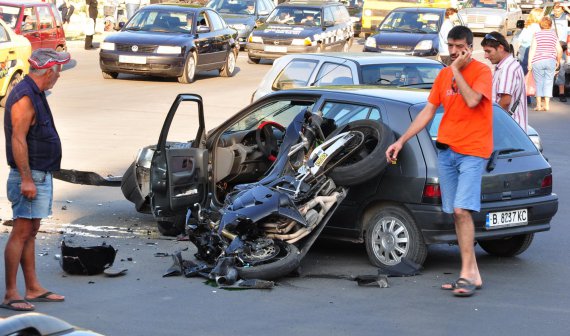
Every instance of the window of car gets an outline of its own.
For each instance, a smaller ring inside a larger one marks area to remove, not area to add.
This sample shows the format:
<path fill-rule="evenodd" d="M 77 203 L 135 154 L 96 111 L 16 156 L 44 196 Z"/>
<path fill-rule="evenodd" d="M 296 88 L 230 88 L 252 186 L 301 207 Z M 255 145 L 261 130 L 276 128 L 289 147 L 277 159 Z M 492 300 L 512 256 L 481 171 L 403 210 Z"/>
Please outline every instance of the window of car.
<path fill-rule="evenodd" d="M 508 113 L 498 106 L 494 104 L 493 109 L 493 140 L 494 150 L 516 149 L 521 153 L 536 153 L 537 149 L 526 133 L 524 131 Z M 444 111 L 442 107 L 439 106 L 433 119 L 430 123 L 427 128 L 433 141 L 437 140 L 437 132 L 443 116 Z"/>
<path fill-rule="evenodd" d="M 325 62 L 321 67 L 316 78 L 315 83 L 316 86 L 339 85 L 350 85 L 354 84 L 352 71 L 349 67 L 341 64 L 330 62 Z"/>
<path fill-rule="evenodd" d="M 188 21 L 192 22 L 193 14 L 185 12 L 175 12 L 152 10 L 142 10 L 137 12 L 124 28 L 125 30 L 140 31 L 150 31 L 170 33 L 188 32 L 191 26 L 188 26 Z M 186 19 L 190 16 L 190 20 Z"/>
<path fill-rule="evenodd" d="M 293 60 L 283 68 L 283 69 L 272 84 L 272 90 L 278 90 L 289 89 L 297 87 L 302 87 L 307 86 L 310 77 L 318 63 L 319 62 L 315 60 L 311 60 L 297 59 L 298 60 Z"/>
<path fill-rule="evenodd" d="M 335 6 L 333 12 L 333 14 L 335 18 L 335 22 L 338 23 L 344 23 L 350 21 L 350 16 L 347 10 L 344 6 Z"/>
<path fill-rule="evenodd" d="M 464 8 L 483 8 L 502 9 L 506 9 L 507 5 L 506 1 L 502 0 L 469 0 L 465 3 Z"/>
<path fill-rule="evenodd" d="M 248 5 L 252 4 L 255 10 L 255 0 L 211 0 L 206 6 L 215 10 L 221 14 L 230 14 L 247 15 L 254 14 L 248 11 Z"/>
<path fill-rule="evenodd" d="M 329 101 L 324 103 L 322 110 L 323 118 L 335 121 L 334 122 L 334 128 L 335 128 L 353 121 L 366 119 L 379 120 L 381 119 L 379 110 L 375 107 L 352 103 L 332 101 Z"/>
<path fill-rule="evenodd" d="M 45 29 L 50 29 L 54 27 L 53 20 L 50 9 L 46 6 L 38 6 L 37 9 L 40 25 L 40 30 Z"/>
<path fill-rule="evenodd" d="M 328 22 L 334 23 L 334 16 L 331 7 L 325 7 L 324 12 L 324 19 L 323 23 Z"/>
<path fill-rule="evenodd" d="M 272 8 L 269 3 L 265 0 L 259 0 L 258 2 L 258 6 L 257 10 L 258 14 L 266 15 L 270 12 Z"/>
<path fill-rule="evenodd" d="M 216 13 L 212 11 L 208 11 L 208 15 L 210 19 L 211 27 L 211 29 L 212 31 L 219 30 L 223 29 L 225 26 L 223 19 Z"/>
<path fill-rule="evenodd" d="M 434 33 L 439 31 L 440 21 L 440 15 L 436 13 L 399 11 L 392 11 L 386 18 L 380 26 L 378 30 L 385 31 L 394 31 L 413 32 Z"/>
<path fill-rule="evenodd" d="M 300 112 L 305 108 L 313 106 L 315 102 L 314 100 L 300 100 L 285 99 L 281 100 L 271 101 L 257 108 L 228 128 L 224 133 L 230 133 L 244 131 L 255 130 L 262 121 L 272 121 L 278 123 L 286 128 Z"/>
<path fill-rule="evenodd" d="M 4 27 L 0 25 L 0 43 L 7 42 L 9 41 L 9 37 L 8 33 Z"/>
<path fill-rule="evenodd" d="M 427 84 L 434 83 L 435 79 L 443 66 L 442 64 L 417 64 L 399 63 L 397 64 L 374 64 L 361 66 L 362 80 L 362 84 L 373 85 L 380 85 L 409 86 L 417 84 Z"/>
<path fill-rule="evenodd" d="M 199 14 L 197 20 L 197 27 L 210 27 L 210 25 L 206 15 L 206 12 L 204 11 Z"/>
<path fill-rule="evenodd" d="M 21 8 L 7 5 L 0 5 L 0 19 L 4 20 L 7 25 L 12 29 L 16 29 L 16 25 L 19 17 L 20 16 Z"/>
<path fill-rule="evenodd" d="M 33 7 L 28 7 L 24 9 L 24 16 L 22 24 L 22 32 L 26 32 L 33 31 L 37 30 L 38 24 L 38 20 L 35 12 L 35 8 Z"/>

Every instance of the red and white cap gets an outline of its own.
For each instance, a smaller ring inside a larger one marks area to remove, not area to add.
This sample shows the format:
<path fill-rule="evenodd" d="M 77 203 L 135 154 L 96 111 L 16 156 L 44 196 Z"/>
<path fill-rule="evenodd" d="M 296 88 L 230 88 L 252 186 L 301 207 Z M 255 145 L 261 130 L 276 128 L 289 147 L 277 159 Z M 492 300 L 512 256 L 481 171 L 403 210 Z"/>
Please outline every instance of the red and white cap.
<path fill-rule="evenodd" d="M 40 48 L 35 50 L 34 50 L 28 60 L 30 64 L 30 66 L 36 69 L 46 69 L 56 65 L 67 64 L 70 60 L 70 54 L 67 52 L 58 52 L 52 49 L 46 48 Z"/>

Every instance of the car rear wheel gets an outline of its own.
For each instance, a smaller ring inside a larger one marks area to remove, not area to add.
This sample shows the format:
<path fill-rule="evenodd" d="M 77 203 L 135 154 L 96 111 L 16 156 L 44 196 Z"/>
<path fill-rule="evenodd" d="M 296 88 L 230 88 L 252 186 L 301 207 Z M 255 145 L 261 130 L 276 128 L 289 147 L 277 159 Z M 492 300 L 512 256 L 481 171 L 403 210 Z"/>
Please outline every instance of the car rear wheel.
<path fill-rule="evenodd" d="M 534 233 L 529 233 L 531 234 L 526 234 L 503 238 L 499 239 L 487 240 L 483 240 L 478 242 L 482 249 L 488 253 L 495 256 L 504 257 L 512 257 L 520 254 L 527 250 L 534 238 Z"/>
<path fill-rule="evenodd" d="M 261 60 L 260 58 L 255 58 L 248 55 L 248 59 L 252 62 L 256 64 L 259 64 Z"/>
<path fill-rule="evenodd" d="M 157 226 L 160 233 L 165 236 L 170 236 L 174 237 L 184 233 L 185 229 L 185 215 L 180 215 L 173 217 L 168 221 L 158 221 Z"/>
<path fill-rule="evenodd" d="M 194 80 L 196 68 L 196 56 L 194 52 L 193 52 L 188 55 L 182 76 L 178 77 L 178 81 L 181 83 L 188 84 L 193 82 Z"/>
<path fill-rule="evenodd" d="M 7 88 L 5 96 L 0 100 L 0 105 L 4 107 L 6 105 L 7 99 L 9 95 L 15 86 L 23 79 L 22 75 L 18 72 L 16 72 L 11 78 Z"/>
<path fill-rule="evenodd" d="M 225 77 L 231 77 L 234 75 L 236 62 L 236 54 L 237 54 L 232 48 L 228 54 L 225 64 L 220 70 L 220 76 Z"/>
<path fill-rule="evenodd" d="M 397 265 L 404 257 L 409 260 L 422 265 L 427 255 L 427 247 L 419 230 L 413 218 L 408 212 L 401 208 L 396 206 L 387 206 L 378 210 L 374 216 L 365 224 L 365 246 L 371 263 L 379 267 L 383 267 Z"/>
<path fill-rule="evenodd" d="M 116 79 L 118 77 L 118 73 L 114 72 L 108 72 L 102 71 L 102 74 L 103 78 L 108 79 Z"/>

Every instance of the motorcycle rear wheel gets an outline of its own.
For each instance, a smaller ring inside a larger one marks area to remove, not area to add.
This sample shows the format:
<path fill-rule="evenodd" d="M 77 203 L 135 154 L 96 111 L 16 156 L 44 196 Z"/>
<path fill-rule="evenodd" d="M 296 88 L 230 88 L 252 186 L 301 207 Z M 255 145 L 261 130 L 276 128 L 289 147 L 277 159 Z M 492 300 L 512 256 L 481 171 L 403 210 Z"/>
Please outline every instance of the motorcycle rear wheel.
<path fill-rule="evenodd" d="M 385 156 L 385 152 L 390 144 L 395 141 L 395 136 L 392 130 L 384 123 L 371 120 L 357 120 L 340 127 L 330 134 L 327 139 L 335 136 L 340 133 L 350 131 L 359 131 L 365 134 L 364 144 L 357 151 L 326 174 L 338 185 L 343 186 L 350 186 L 359 184 L 371 179 L 383 171 L 387 166 L 387 162 Z M 338 160 L 329 163 L 334 165 Z"/>
<path fill-rule="evenodd" d="M 239 276 L 244 279 L 252 279 L 271 280 L 283 277 L 289 274 L 299 267 L 300 263 L 299 252 L 298 248 L 294 245 L 279 241 L 274 242 L 279 245 L 281 252 L 270 262 L 253 266 L 240 267 L 236 267 L 238 271 Z"/>

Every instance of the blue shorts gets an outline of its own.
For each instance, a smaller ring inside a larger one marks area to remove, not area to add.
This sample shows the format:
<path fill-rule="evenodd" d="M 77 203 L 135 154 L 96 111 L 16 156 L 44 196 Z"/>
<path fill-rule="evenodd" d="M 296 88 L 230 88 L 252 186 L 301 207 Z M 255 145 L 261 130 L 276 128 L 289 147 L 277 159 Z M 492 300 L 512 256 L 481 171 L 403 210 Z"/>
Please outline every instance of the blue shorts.
<path fill-rule="evenodd" d="M 459 154 L 449 149 L 444 150 L 438 150 L 438 166 L 443 209 L 444 212 L 452 214 L 455 208 L 474 211 L 479 211 L 481 202 L 481 188 L 482 176 L 485 166 L 486 159 L 478 157 Z"/>
<path fill-rule="evenodd" d="M 13 219 L 20 218 L 34 219 L 41 218 L 45 218 L 51 215 L 51 211 L 53 194 L 53 182 L 51 172 L 32 170 L 32 178 L 35 184 L 38 193 L 34 199 L 29 199 L 23 196 L 21 192 L 21 176 L 17 169 L 11 168 L 7 183 L 7 194 L 8 200 L 12 203 Z"/>

